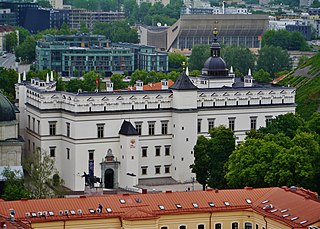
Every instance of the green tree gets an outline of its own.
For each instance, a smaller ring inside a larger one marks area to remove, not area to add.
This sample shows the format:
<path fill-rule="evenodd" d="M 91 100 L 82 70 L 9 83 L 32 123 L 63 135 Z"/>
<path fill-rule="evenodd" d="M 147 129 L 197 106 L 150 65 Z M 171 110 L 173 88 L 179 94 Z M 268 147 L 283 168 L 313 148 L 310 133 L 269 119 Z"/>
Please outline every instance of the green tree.
<path fill-rule="evenodd" d="M 203 190 L 205 190 L 207 184 L 210 176 L 210 158 L 208 154 L 208 150 L 209 140 L 205 137 L 202 135 L 198 137 L 196 145 L 194 147 L 194 164 L 190 165 L 190 167 L 192 170 L 192 172 L 196 174 L 196 179 L 202 186 Z"/>
<path fill-rule="evenodd" d="M 182 54 L 178 52 L 170 52 L 168 55 L 168 59 L 169 71 L 174 71 L 181 72 L 183 67 L 182 65 L 184 61 L 186 64 L 187 60 L 187 57 Z"/>
<path fill-rule="evenodd" d="M 18 171 L 11 171 L 9 167 L 4 169 L 1 175 L 4 177 L 5 181 L 3 193 L 1 197 L 3 199 L 8 201 L 9 200 L 18 200 L 22 198 L 28 198 L 29 194 L 24 185 L 23 175 Z"/>
<path fill-rule="evenodd" d="M 189 66 L 191 70 L 201 70 L 203 67 L 204 62 L 210 57 L 210 49 L 208 45 L 196 45 L 192 47 L 192 52 L 189 59 Z"/>
<path fill-rule="evenodd" d="M 300 67 L 310 58 L 306 56 L 301 56 L 300 58 L 299 56 L 298 63 L 298 67 Z"/>
<path fill-rule="evenodd" d="M 259 133 L 260 132 L 264 134 L 273 134 L 282 133 L 291 138 L 292 139 L 296 134 L 298 130 L 304 130 L 306 129 L 305 124 L 306 126 L 304 119 L 299 116 L 301 115 L 298 114 L 288 113 L 286 114 L 277 116 L 276 118 L 271 120 L 266 127 L 263 127 L 259 129 Z"/>
<path fill-rule="evenodd" d="M 15 49 L 17 46 L 18 41 L 16 32 L 12 32 L 5 35 L 5 47 L 6 51 L 13 53 Z"/>
<path fill-rule="evenodd" d="M 248 48 L 232 46 L 228 46 L 230 47 L 226 47 L 223 51 L 223 56 L 229 68 L 232 66 L 234 70 L 239 70 L 243 76 L 247 74 L 249 69 L 253 69 L 255 65 L 255 56 Z"/>
<path fill-rule="evenodd" d="M 46 8 L 52 8 L 52 7 L 49 1 L 47 0 L 38 0 L 37 2 L 39 6 L 39 7 Z"/>
<path fill-rule="evenodd" d="M 301 33 L 297 31 L 289 32 L 291 31 L 283 30 L 268 30 L 262 37 L 262 46 L 278 46 L 282 48 L 282 49 L 291 50 L 298 50 L 305 51 L 310 50 L 310 49 L 305 39 Z"/>
<path fill-rule="evenodd" d="M 88 72 L 83 75 L 83 90 L 88 91 L 95 91 L 96 89 L 100 89 L 101 82 L 100 75 L 94 71 L 90 71 L 92 72 Z M 97 82 L 98 80 L 98 84 L 97 86 Z"/>
<path fill-rule="evenodd" d="M 320 113 L 318 112 L 314 112 L 312 116 L 311 115 L 311 119 L 307 122 L 307 127 L 312 131 L 313 131 L 319 135 L 320 135 Z"/>
<path fill-rule="evenodd" d="M 204 137 L 199 137 L 197 143 L 194 148 L 195 152 L 195 159 L 194 164 L 191 165 L 192 171 L 196 173 L 196 177 L 199 183 L 203 185 L 203 189 L 207 183 L 210 187 L 217 188 L 226 188 L 227 184 L 224 177 L 226 172 L 226 163 L 230 155 L 235 148 L 235 138 L 233 133 L 230 129 L 223 126 L 219 126 L 210 130 L 210 134 L 211 138 L 207 139 Z"/>
<path fill-rule="evenodd" d="M 124 76 L 120 74 L 113 74 L 110 78 L 110 79 L 113 83 L 114 87 L 115 90 L 120 89 L 122 89 L 127 88 L 128 85 L 129 84 L 123 81 L 124 80 Z"/>
<path fill-rule="evenodd" d="M 18 47 L 17 48 L 15 53 L 18 58 L 21 58 L 21 60 L 27 63 L 30 63 L 34 61 L 35 59 L 35 55 L 36 41 L 34 36 L 28 36 L 25 41 Z"/>
<path fill-rule="evenodd" d="M 259 56 L 257 62 L 257 69 L 262 69 L 267 72 L 273 77 L 274 77 L 277 72 L 284 70 L 289 70 L 290 68 L 290 61 L 288 53 L 284 50 L 279 47 L 273 46 L 264 46 L 259 52 Z"/>
<path fill-rule="evenodd" d="M 167 78 L 174 81 L 174 82 L 180 77 L 180 73 L 175 71 L 171 71 L 173 72 L 169 72 L 167 75 Z"/>
<path fill-rule="evenodd" d="M 261 70 L 254 72 L 253 77 L 256 81 L 261 82 L 271 82 L 272 80 L 272 78 L 269 73 L 263 70 L 264 69 L 259 69 Z"/>
<path fill-rule="evenodd" d="M 26 159 L 23 166 L 26 173 L 26 187 L 30 193 L 30 197 L 36 199 L 53 197 L 56 196 L 55 191 L 51 188 L 52 184 L 53 175 L 58 173 L 55 167 L 55 160 L 48 155 L 48 153 L 41 150 L 42 149 L 38 149 L 32 153 Z M 63 183 L 63 180 L 58 183 Z"/>
<path fill-rule="evenodd" d="M 1 67 L 0 68 L 0 89 L 5 96 L 11 101 L 13 101 L 15 98 L 15 85 L 18 81 L 18 75 L 16 71 L 12 69 L 8 69 Z"/>
<path fill-rule="evenodd" d="M 148 72 L 144 70 L 135 70 L 132 74 L 130 78 L 130 83 L 128 84 L 133 85 L 135 85 L 136 81 L 140 80 L 145 84 L 147 84 L 151 82 L 151 80 L 148 76 Z"/>
<path fill-rule="evenodd" d="M 80 28 L 79 32 L 82 33 L 89 33 L 89 29 L 87 27 L 86 23 L 83 21 L 81 21 L 80 24 Z"/>
<path fill-rule="evenodd" d="M 18 30 L 19 34 L 19 44 L 20 44 L 24 42 L 29 35 L 30 37 L 30 32 L 26 29 L 22 27 L 19 26 L 14 29 Z"/>

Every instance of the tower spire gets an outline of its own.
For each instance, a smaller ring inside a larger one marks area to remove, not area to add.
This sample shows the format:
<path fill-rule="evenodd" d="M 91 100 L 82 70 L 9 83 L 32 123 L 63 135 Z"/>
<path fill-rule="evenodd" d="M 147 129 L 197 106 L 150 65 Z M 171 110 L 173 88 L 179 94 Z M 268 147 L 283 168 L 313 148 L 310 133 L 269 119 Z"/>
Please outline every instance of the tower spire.
<path fill-rule="evenodd" d="M 214 28 L 213 32 L 214 38 L 213 43 L 212 43 L 210 48 L 211 52 L 211 57 L 220 57 L 220 50 L 221 48 L 217 38 L 218 32 L 217 28 Z"/>

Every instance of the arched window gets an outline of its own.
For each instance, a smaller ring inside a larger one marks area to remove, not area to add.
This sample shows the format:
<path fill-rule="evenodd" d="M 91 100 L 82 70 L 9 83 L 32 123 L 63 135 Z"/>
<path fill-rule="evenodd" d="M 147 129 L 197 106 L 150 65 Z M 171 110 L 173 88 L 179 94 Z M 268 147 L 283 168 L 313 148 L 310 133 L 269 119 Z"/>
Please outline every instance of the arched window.
<path fill-rule="evenodd" d="M 198 229 L 205 229 L 205 226 L 203 224 L 199 224 L 201 225 L 198 225 Z"/>
<path fill-rule="evenodd" d="M 164 226 L 165 227 L 161 227 L 161 229 L 168 229 L 168 227 Z"/>
<path fill-rule="evenodd" d="M 216 225 L 215 223 L 215 229 L 222 229 L 222 227 L 221 223 L 217 223 Z"/>
<path fill-rule="evenodd" d="M 180 229 L 186 229 L 186 227 L 187 226 L 183 225 L 178 228 Z"/>
<path fill-rule="evenodd" d="M 246 222 L 245 225 L 245 229 L 252 229 L 252 223 Z"/>
<path fill-rule="evenodd" d="M 232 229 L 239 229 L 238 223 L 237 222 L 233 222 L 235 223 L 232 223 Z"/>

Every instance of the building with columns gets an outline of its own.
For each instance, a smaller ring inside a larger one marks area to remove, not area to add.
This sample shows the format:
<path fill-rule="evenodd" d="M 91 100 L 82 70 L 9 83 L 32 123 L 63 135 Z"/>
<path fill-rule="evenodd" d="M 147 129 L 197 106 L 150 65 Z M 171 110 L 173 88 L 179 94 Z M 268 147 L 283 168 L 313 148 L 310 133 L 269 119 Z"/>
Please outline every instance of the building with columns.
<path fill-rule="evenodd" d="M 244 140 L 246 131 L 264 126 L 271 119 L 279 115 L 295 111 L 295 88 L 255 82 L 252 78 L 250 72 L 242 79 L 237 77 L 226 68 L 226 64 L 220 56 L 220 45 L 215 39 L 211 46 L 211 55 L 205 63 L 201 77 L 195 78 L 189 77 L 186 70 L 172 86 L 168 88 L 168 81 L 163 80 L 161 89 L 151 90 L 143 90 L 143 82 L 138 81 L 135 90 L 126 90 L 114 91 L 111 82 L 107 82 L 107 90 L 99 92 L 84 92 L 72 93 L 56 90 L 56 82 L 48 76 L 46 81 L 34 79 L 30 82 L 23 80 L 16 85 L 17 91 L 18 106 L 20 110 L 20 128 L 25 131 L 26 150 L 30 153 L 39 147 L 56 159 L 56 166 L 67 187 L 73 190 L 84 190 L 84 180 L 80 177 L 85 172 L 95 176 L 102 177 L 102 184 L 103 188 L 134 187 L 148 180 L 167 179 L 183 182 L 190 181 L 194 175 L 189 167 L 194 161 L 193 148 L 199 135 L 209 136 L 209 129 L 219 125 L 225 125 L 233 130 L 237 138 L 238 143 Z"/>

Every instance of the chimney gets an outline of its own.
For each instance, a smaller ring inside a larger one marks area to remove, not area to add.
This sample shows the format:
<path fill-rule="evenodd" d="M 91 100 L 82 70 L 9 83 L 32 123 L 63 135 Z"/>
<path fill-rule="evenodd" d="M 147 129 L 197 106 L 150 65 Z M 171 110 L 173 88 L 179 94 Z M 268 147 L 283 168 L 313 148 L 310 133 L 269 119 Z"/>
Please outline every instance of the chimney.
<path fill-rule="evenodd" d="M 49 73 L 47 73 L 46 78 L 46 83 L 49 83 Z"/>
<path fill-rule="evenodd" d="M 26 81 L 26 71 L 24 71 L 23 74 L 23 81 Z"/>
<path fill-rule="evenodd" d="M 54 81 L 53 71 L 51 71 L 51 76 L 50 81 Z"/>
<path fill-rule="evenodd" d="M 251 69 L 249 69 L 248 74 L 248 75 L 244 77 L 244 87 L 252 87 L 253 85 L 253 79 L 251 75 Z"/>
<path fill-rule="evenodd" d="M 19 72 L 18 77 L 18 82 L 20 85 L 21 81 L 21 74 Z"/>
<path fill-rule="evenodd" d="M 113 82 L 109 81 L 107 81 L 106 84 L 106 88 L 107 92 L 112 92 L 113 90 L 113 86 L 114 88 Z"/>
<path fill-rule="evenodd" d="M 137 80 L 139 81 L 136 81 L 136 90 L 138 91 L 142 91 L 143 89 L 143 82 L 141 80 Z"/>
<path fill-rule="evenodd" d="M 161 89 L 164 90 L 168 89 L 168 80 L 167 79 L 163 79 L 162 81 L 161 79 Z"/>

